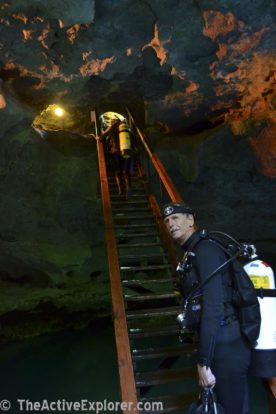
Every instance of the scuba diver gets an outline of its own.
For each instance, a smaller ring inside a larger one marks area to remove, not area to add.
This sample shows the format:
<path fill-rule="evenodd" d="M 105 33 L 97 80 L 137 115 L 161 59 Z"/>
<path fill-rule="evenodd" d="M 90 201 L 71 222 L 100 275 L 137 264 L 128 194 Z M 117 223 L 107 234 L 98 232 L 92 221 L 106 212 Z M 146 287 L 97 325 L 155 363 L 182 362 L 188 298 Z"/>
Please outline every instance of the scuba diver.
<path fill-rule="evenodd" d="M 251 347 L 242 331 L 237 310 L 231 301 L 234 290 L 232 279 L 232 269 L 228 261 L 227 255 L 219 245 L 208 239 L 202 239 L 195 223 L 195 214 L 190 207 L 181 202 L 168 203 L 163 208 L 163 215 L 164 223 L 172 239 L 178 243 L 185 252 L 185 268 L 183 268 L 181 292 L 185 298 L 198 287 L 201 299 L 199 303 L 193 303 L 194 309 L 200 307 L 198 323 L 196 330 L 199 339 L 197 365 L 199 383 L 204 389 L 213 388 L 217 396 L 218 401 L 224 409 L 226 414 L 249 414 L 249 399 L 247 378 L 251 357 Z M 258 306 L 258 300 L 256 295 L 257 314 L 256 319 L 256 329 L 253 340 L 257 338 L 259 330 L 260 316 Z"/>
<path fill-rule="evenodd" d="M 104 140 L 109 166 L 114 175 L 115 181 L 117 185 L 119 195 L 125 194 L 126 196 L 129 192 L 130 186 L 130 179 L 133 172 L 134 163 L 133 152 L 131 146 L 131 131 L 126 121 L 122 121 L 115 117 L 111 122 L 111 125 L 105 129 L 97 139 Z"/>
<path fill-rule="evenodd" d="M 190 298 L 191 308 L 195 310 L 199 307 L 197 324 L 200 317 L 200 324 L 197 328 L 200 337 L 199 358 L 199 373 L 200 383 L 203 387 L 214 385 L 220 401 L 228 414 L 226 398 L 227 388 L 223 383 L 227 377 L 220 379 L 220 370 L 229 370 L 229 375 L 233 376 L 235 368 L 229 367 L 226 358 L 224 363 L 223 355 L 227 358 L 229 353 L 229 361 L 231 362 L 235 348 L 231 351 L 230 343 L 232 333 L 229 326 L 239 323 L 242 336 L 240 340 L 250 345 L 251 356 L 249 366 L 247 357 L 243 362 L 247 361 L 247 366 L 241 365 L 238 371 L 243 369 L 244 379 L 247 372 L 263 380 L 267 392 L 270 409 L 276 409 L 276 300 L 275 279 L 273 271 L 267 263 L 259 259 L 254 245 L 238 242 L 230 236 L 224 233 L 216 231 L 206 232 L 206 230 L 197 231 L 192 210 L 183 202 L 166 204 L 163 209 L 164 221 L 171 236 L 185 251 L 184 258 L 178 265 L 182 280 L 180 290 L 184 297 L 184 311 L 176 318 L 185 329 L 189 321 L 195 323 L 195 317 L 196 311 L 188 313 L 187 298 Z M 209 344 L 212 333 L 216 333 L 213 337 L 213 343 L 209 346 L 209 358 L 213 353 L 213 362 L 201 367 L 202 363 L 206 363 L 202 357 L 204 349 L 208 350 L 204 343 Z M 219 322 L 215 320 L 221 306 L 220 297 L 222 291 L 224 317 L 220 321 L 220 327 L 214 328 Z M 224 324 L 226 314 L 232 313 L 229 324 Z M 223 331 L 227 340 L 222 344 Z M 233 409 L 233 413 L 247 412 L 243 407 L 244 411 L 237 411 Z M 234 375 L 238 382 L 239 372 Z M 192 297 L 193 292 L 197 292 L 197 296 Z M 233 401 L 240 397 L 238 393 Z M 232 272 L 232 280 L 228 278 Z M 218 246 L 220 251 L 215 251 Z M 222 383 L 220 387 L 218 380 Z M 232 390 L 230 380 L 229 385 Z"/>

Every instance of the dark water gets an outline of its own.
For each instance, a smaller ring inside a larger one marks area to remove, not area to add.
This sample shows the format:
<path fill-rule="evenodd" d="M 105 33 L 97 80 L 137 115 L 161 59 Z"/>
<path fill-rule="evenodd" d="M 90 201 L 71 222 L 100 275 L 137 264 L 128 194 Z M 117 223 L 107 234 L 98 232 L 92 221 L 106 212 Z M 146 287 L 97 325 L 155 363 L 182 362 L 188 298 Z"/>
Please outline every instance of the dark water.
<path fill-rule="evenodd" d="M 1 346 L 0 359 L 1 378 L 0 401 L 6 399 L 11 401 L 12 407 L 8 412 L 12 414 L 34 412 L 40 411 L 20 411 L 16 399 L 28 399 L 32 401 L 41 401 L 45 399 L 53 401 L 65 399 L 69 401 L 79 401 L 83 399 L 91 401 L 119 401 L 119 388 L 114 336 L 112 327 L 100 328 L 91 327 L 80 331 L 68 332 L 46 335 L 36 338 Z M 260 382 L 252 378 L 250 382 L 251 406 L 251 414 L 267 414 L 266 397 Z M 56 413 L 59 412 L 68 413 L 71 411 L 51 411 Z"/>
<path fill-rule="evenodd" d="M 119 401 L 117 365 L 114 338 L 112 328 L 102 330 L 89 328 L 81 331 L 68 332 L 52 335 L 46 335 L 32 339 L 7 345 L 1 347 L 0 360 L 1 376 L 2 380 L 0 390 L 1 399 L 11 400 L 12 408 L 9 413 L 20 413 L 16 400 L 19 398 L 33 401 L 66 399 L 70 401 L 78 401 L 82 399 L 93 401 L 102 401 L 106 399 L 110 401 Z"/>

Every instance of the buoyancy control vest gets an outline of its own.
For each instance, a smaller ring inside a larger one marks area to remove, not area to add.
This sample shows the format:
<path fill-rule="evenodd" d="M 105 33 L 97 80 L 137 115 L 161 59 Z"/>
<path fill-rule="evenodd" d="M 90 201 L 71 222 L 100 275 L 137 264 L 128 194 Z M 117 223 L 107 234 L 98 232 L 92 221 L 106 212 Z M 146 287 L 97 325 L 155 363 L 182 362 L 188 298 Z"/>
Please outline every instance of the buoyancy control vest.
<path fill-rule="evenodd" d="M 199 233 L 190 246 L 188 251 L 184 253 L 184 257 L 181 262 L 178 263 L 177 271 L 180 276 L 178 282 L 178 289 L 184 298 L 186 298 L 193 292 L 201 293 L 201 287 L 197 271 L 193 263 L 193 257 L 195 256 L 194 249 L 198 243 L 202 240 L 202 238 Z M 232 283 L 230 277 L 226 278 L 222 278 L 223 291 L 223 310 L 224 316 L 228 316 L 234 314 L 235 310 L 232 304 L 232 300 L 234 287 Z M 228 259 L 226 257 L 225 261 Z"/>
<path fill-rule="evenodd" d="M 257 255 L 256 247 L 253 245 L 245 243 L 238 243 L 235 239 L 231 238 L 231 241 L 238 246 L 240 253 L 239 257 L 238 257 L 240 265 L 249 277 L 254 287 L 259 302 L 261 319 L 260 326 L 259 335 L 256 342 L 255 349 L 264 351 L 271 350 L 276 350 L 276 300 L 275 277 L 272 268 L 265 262 L 259 259 Z M 230 236 L 221 232 L 220 234 L 229 238 Z M 229 248 L 233 251 L 233 243 Z M 218 232 L 210 232 L 211 235 L 216 233 Z"/>

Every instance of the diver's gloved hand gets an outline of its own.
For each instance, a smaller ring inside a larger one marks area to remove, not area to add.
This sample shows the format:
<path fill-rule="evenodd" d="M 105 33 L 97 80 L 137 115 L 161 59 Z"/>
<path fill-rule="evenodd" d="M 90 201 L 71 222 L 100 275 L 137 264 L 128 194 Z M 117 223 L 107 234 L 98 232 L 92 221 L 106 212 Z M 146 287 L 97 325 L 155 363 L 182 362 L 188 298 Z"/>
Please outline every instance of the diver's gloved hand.
<path fill-rule="evenodd" d="M 216 379 L 211 370 L 209 367 L 197 365 L 199 378 L 199 384 L 204 388 L 212 388 L 214 387 L 216 383 Z"/>

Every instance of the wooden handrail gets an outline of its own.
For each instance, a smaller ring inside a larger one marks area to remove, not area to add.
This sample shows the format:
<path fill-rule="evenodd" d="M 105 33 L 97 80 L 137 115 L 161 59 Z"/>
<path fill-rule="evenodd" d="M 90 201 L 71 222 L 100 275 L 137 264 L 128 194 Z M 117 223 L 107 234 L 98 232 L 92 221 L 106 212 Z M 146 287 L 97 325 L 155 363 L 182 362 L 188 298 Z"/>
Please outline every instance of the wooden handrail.
<path fill-rule="evenodd" d="M 158 156 L 157 154 L 151 152 L 151 151 L 147 144 L 144 136 L 137 125 L 136 124 L 135 120 L 131 112 L 127 107 L 126 109 L 133 124 L 134 124 L 138 134 L 151 160 L 159 177 L 163 184 L 169 196 L 173 202 L 178 201 L 183 201 L 183 200 L 180 194 L 177 190 L 166 170 L 162 162 Z"/>
<path fill-rule="evenodd" d="M 152 154 L 152 162 L 162 182 L 168 193 L 168 194 L 173 202 L 178 201 L 182 201 L 182 198 L 180 194 L 177 190 L 166 170 L 162 162 L 157 155 L 158 154 Z"/>
<path fill-rule="evenodd" d="M 116 245 L 116 240 L 112 216 L 112 212 L 108 186 L 108 180 L 105 161 L 103 143 L 97 141 L 98 158 L 102 199 L 102 205 L 105 228 L 105 237 L 107 249 L 109 270 L 111 289 L 114 324 L 118 362 L 122 402 L 127 403 L 132 402 L 124 405 L 129 406 L 122 412 L 125 414 L 139 414 L 137 407 L 137 397 L 130 347 L 128 333 L 124 303 L 123 294 L 120 277 L 120 269 L 118 255 Z"/>
<path fill-rule="evenodd" d="M 132 122 L 134 124 L 138 134 L 148 154 L 150 158 L 152 157 L 152 153 L 145 140 L 144 136 L 137 125 L 136 124 L 135 120 L 134 120 L 133 116 L 128 108 L 127 107 L 127 111 Z"/>
<path fill-rule="evenodd" d="M 158 226 L 162 242 L 166 248 L 171 265 L 176 265 L 176 252 L 174 244 L 172 239 L 169 235 L 163 220 L 162 214 L 159 206 L 155 196 L 150 190 L 147 182 L 144 182 L 144 186 L 148 195 L 149 203 L 153 211 L 157 226 Z M 140 177 L 143 177 L 145 174 L 142 166 L 138 164 L 138 173 Z"/>

